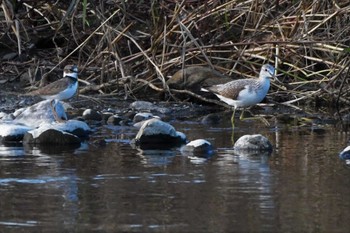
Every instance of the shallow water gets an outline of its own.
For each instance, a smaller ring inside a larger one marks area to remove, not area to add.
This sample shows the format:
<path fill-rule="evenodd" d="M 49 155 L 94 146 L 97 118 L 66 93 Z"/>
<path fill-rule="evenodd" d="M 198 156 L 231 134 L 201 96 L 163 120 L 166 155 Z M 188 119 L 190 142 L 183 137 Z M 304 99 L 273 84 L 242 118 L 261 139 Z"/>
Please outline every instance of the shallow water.
<path fill-rule="evenodd" d="M 189 139 L 205 138 L 212 142 L 217 150 L 215 155 L 208 159 L 182 156 L 178 149 L 163 151 L 144 151 L 131 148 L 127 141 L 133 134 L 119 127 L 101 127 L 90 141 L 107 138 L 107 145 L 85 144 L 79 148 L 46 148 L 28 147 L 24 148 L 19 145 L 0 146 L 0 201 L 1 205 L 0 220 L 0 232 L 70 232 L 75 231 L 86 232 L 90 231 L 105 232 L 347 232 L 350 227 L 350 189 L 349 168 L 338 158 L 338 154 L 346 145 L 349 135 L 332 125 L 310 126 L 294 126 L 275 123 L 268 127 L 257 121 L 236 122 L 235 139 L 244 134 L 260 133 L 268 137 L 275 147 L 272 155 L 237 155 L 232 152 L 231 131 L 229 124 L 211 126 L 200 124 L 194 121 L 171 122 L 177 130 L 185 133 Z"/>

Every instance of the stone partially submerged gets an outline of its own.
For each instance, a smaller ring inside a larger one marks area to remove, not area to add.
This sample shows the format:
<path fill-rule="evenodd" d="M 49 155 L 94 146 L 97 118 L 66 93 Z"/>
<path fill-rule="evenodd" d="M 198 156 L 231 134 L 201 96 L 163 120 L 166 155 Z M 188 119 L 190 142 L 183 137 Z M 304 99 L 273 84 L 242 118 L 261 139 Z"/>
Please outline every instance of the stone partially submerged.
<path fill-rule="evenodd" d="M 82 138 L 86 138 L 91 131 L 90 127 L 85 122 L 74 120 L 68 120 L 62 103 L 56 102 L 55 107 L 58 117 L 67 121 L 57 122 L 52 111 L 51 100 L 45 100 L 31 106 L 17 110 L 14 114 L 14 120 L 3 121 L 0 125 L 0 139 L 3 141 L 14 141 L 18 142 L 23 140 L 23 143 L 33 143 L 37 144 L 41 143 L 46 144 L 71 144 L 80 143 Z"/>
<path fill-rule="evenodd" d="M 269 140 L 267 138 L 260 134 L 257 134 L 253 135 L 245 135 L 241 137 L 235 142 L 234 146 L 234 150 L 237 151 L 247 151 L 252 152 L 250 151 L 256 152 L 260 152 L 265 151 L 272 152 L 273 147 Z"/>
<path fill-rule="evenodd" d="M 167 123 L 155 118 L 153 118 L 144 122 L 137 134 L 134 140 L 134 143 L 139 146 L 145 148 L 145 147 L 156 148 L 167 148 L 180 145 L 186 143 L 186 137 L 183 133 L 176 131 L 174 127 Z"/>
<path fill-rule="evenodd" d="M 54 129 L 46 129 L 48 130 L 41 131 L 37 134 L 37 129 L 33 136 L 33 132 L 29 132 L 24 135 L 23 142 L 25 144 L 54 144 L 58 145 L 75 144 L 79 144 L 81 143 L 81 139 L 75 135 L 73 134 L 58 130 Z"/>
<path fill-rule="evenodd" d="M 202 157 L 208 157 L 212 155 L 213 153 L 213 147 L 209 141 L 202 139 L 198 139 L 190 142 L 181 148 L 181 153 L 185 155 L 197 156 Z"/>
<path fill-rule="evenodd" d="M 23 143 L 34 144 L 77 144 L 81 142 L 81 138 L 83 138 L 87 136 L 91 130 L 89 126 L 85 122 L 74 120 L 70 120 L 63 123 L 55 123 L 51 124 L 47 123 L 42 125 L 36 129 L 28 131 L 24 136 Z"/>
<path fill-rule="evenodd" d="M 26 132 L 27 132 L 33 128 L 20 124 L 14 124 L 11 122 L 2 122 L 4 123 L 0 123 L 0 142 L 18 142 L 22 140 Z"/>

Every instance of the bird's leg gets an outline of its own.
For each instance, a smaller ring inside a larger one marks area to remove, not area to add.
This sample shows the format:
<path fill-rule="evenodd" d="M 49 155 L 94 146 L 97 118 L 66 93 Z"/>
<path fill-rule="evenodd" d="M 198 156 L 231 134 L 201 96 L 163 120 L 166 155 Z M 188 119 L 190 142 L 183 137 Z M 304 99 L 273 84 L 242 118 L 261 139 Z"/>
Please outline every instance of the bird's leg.
<path fill-rule="evenodd" d="M 236 108 L 233 108 L 233 111 L 231 119 L 232 128 L 232 132 L 231 137 L 232 144 L 234 144 L 234 122 L 235 118 L 234 120 L 235 116 L 235 112 Z"/>
<path fill-rule="evenodd" d="M 66 122 L 58 116 L 56 109 L 56 104 L 57 104 L 54 99 L 52 100 L 51 100 L 50 104 L 51 108 L 54 118 L 57 122 Z"/>
<path fill-rule="evenodd" d="M 231 118 L 232 129 L 233 128 L 234 128 L 235 114 L 236 108 L 233 108 L 233 112 Z"/>
<path fill-rule="evenodd" d="M 245 109 L 243 107 L 241 114 L 240 113 L 240 118 L 238 119 L 243 120 L 244 120 L 244 113 Z"/>

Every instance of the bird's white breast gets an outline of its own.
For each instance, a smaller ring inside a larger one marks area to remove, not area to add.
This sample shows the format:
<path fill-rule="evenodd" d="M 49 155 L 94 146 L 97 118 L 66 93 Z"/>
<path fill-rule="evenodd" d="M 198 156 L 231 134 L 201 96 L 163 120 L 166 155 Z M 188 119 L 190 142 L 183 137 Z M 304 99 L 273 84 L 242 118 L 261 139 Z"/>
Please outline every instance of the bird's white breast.
<path fill-rule="evenodd" d="M 239 93 L 236 103 L 237 105 L 237 107 L 246 107 L 254 105 L 261 102 L 265 97 L 267 95 L 270 85 L 270 84 L 269 80 L 265 80 L 265 82 L 257 89 L 248 85 Z"/>

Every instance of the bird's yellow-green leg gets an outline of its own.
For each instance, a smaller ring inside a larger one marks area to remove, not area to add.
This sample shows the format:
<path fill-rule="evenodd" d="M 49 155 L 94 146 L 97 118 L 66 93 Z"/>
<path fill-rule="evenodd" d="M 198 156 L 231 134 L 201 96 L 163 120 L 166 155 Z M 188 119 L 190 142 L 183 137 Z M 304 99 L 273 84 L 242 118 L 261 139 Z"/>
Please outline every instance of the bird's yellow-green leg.
<path fill-rule="evenodd" d="M 240 120 L 244 120 L 244 109 L 243 109 L 240 115 L 240 119 L 239 117 Z"/>
<path fill-rule="evenodd" d="M 237 109 L 233 108 L 233 111 L 231 119 L 232 128 L 232 132 L 231 137 L 232 144 L 234 144 L 234 122 L 235 118 L 234 120 L 235 116 L 235 110 Z"/>
<path fill-rule="evenodd" d="M 232 128 L 234 128 L 235 114 L 235 110 L 237 109 L 233 108 L 233 111 L 231 119 Z"/>

